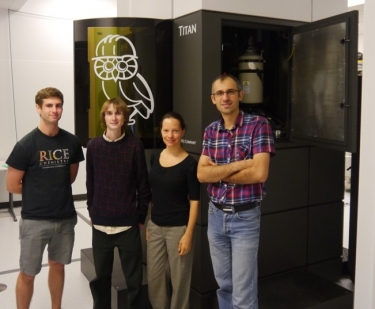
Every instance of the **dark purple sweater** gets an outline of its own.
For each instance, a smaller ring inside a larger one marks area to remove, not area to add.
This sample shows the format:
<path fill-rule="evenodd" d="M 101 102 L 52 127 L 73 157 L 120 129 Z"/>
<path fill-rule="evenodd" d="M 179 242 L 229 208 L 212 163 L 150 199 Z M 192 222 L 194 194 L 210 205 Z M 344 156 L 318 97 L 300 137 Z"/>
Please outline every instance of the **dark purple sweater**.
<path fill-rule="evenodd" d="M 151 199 L 151 192 L 148 180 L 148 174 L 143 145 L 139 138 L 131 136 L 126 136 L 122 139 L 116 142 L 108 142 L 101 136 L 89 141 L 87 145 L 86 165 L 87 177 L 86 181 L 87 191 L 87 203 L 89 214 L 93 224 L 109 226 L 133 226 L 139 223 L 144 223 L 147 215 L 148 205 Z"/>

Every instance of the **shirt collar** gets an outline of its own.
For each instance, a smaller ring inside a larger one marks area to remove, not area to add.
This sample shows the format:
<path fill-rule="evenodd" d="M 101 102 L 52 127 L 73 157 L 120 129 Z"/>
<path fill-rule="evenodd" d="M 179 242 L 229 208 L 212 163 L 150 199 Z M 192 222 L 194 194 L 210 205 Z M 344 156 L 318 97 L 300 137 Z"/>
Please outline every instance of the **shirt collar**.
<path fill-rule="evenodd" d="M 244 112 L 241 110 L 240 110 L 237 118 L 235 124 L 232 129 L 234 129 L 234 128 L 243 126 L 244 118 Z M 221 118 L 219 126 L 220 129 L 225 130 L 226 130 L 225 127 L 223 118 Z"/>
<path fill-rule="evenodd" d="M 105 140 L 108 142 L 116 142 L 124 138 L 125 136 L 125 132 L 119 137 L 117 139 L 113 140 L 113 141 L 106 137 L 106 130 L 103 134 L 104 141 Z"/>

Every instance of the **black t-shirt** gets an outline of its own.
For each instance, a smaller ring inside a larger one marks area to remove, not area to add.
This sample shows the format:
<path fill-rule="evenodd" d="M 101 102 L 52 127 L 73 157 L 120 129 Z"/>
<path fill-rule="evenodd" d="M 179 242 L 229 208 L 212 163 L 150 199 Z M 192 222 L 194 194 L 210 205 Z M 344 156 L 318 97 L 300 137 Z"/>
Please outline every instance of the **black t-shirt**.
<path fill-rule="evenodd" d="M 22 182 L 22 205 L 21 216 L 25 219 L 58 220 L 71 218 L 76 214 L 73 202 L 72 191 L 70 180 L 70 165 L 84 160 L 83 152 L 79 139 L 72 134 L 60 128 L 59 133 L 55 136 L 51 137 L 44 134 L 37 128 L 36 128 L 16 143 L 14 148 L 6 162 L 10 166 L 14 168 L 25 172 Z"/>
<path fill-rule="evenodd" d="M 151 158 L 151 169 L 149 173 L 149 180 L 152 191 L 152 197 L 153 205 L 151 213 L 151 218 L 154 223 L 161 226 L 179 226 L 186 225 L 189 218 L 190 200 L 200 200 L 200 184 L 197 179 L 197 162 L 190 154 L 182 162 L 170 167 L 162 167 L 159 162 L 160 155 L 161 151 L 153 154 Z"/>

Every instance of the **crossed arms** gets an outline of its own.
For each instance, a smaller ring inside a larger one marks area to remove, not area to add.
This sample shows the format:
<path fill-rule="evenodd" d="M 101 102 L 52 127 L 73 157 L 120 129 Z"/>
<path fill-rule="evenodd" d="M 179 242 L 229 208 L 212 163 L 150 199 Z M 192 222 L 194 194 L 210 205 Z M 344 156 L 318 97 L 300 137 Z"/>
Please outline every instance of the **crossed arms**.
<path fill-rule="evenodd" d="M 249 159 L 237 161 L 222 165 L 218 165 L 211 161 L 209 157 L 201 154 L 198 164 L 198 169 L 197 174 L 198 180 L 202 183 L 215 183 L 221 181 L 237 184 L 247 184 L 264 183 L 268 177 L 270 158 L 270 153 L 259 153 L 254 155 L 253 159 Z"/>

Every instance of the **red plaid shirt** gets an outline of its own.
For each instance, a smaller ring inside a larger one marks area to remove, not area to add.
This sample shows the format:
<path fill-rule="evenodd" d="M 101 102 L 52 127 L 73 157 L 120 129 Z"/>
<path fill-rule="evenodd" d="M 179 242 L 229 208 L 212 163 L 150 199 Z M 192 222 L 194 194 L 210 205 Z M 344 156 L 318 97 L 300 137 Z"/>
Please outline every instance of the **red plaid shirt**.
<path fill-rule="evenodd" d="M 254 154 L 267 152 L 274 156 L 275 151 L 273 134 L 272 129 L 266 118 L 260 116 L 247 114 L 241 111 L 233 128 L 229 130 L 225 129 L 223 119 L 213 122 L 206 128 L 204 133 L 202 155 L 208 156 L 215 163 L 219 165 L 227 164 L 235 161 L 253 158 Z M 207 188 L 208 195 L 213 202 L 230 205 L 235 205 L 242 204 L 263 199 L 266 193 L 264 183 L 250 184 L 238 184 L 219 182 L 221 183 L 210 183 Z"/>

